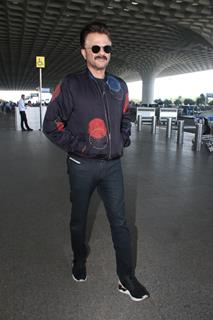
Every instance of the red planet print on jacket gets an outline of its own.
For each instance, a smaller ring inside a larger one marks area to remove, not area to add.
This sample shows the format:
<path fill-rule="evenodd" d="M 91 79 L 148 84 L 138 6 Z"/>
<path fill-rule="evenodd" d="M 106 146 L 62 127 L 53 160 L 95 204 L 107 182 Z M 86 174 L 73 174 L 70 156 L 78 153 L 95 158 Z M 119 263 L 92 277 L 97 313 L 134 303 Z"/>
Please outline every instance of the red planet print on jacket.
<path fill-rule="evenodd" d="M 92 144 L 94 148 L 101 149 L 105 148 L 107 143 L 107 131 L 106 126 L 103 120 L 99 118 L 95 118 L 91 120 L 88 125 L 88 131 L 90 143 Z"/>
<path fill-rule="evenodd" d="M 103 120 L 98 118 L 95 118 L 89 122 L 88 128 L 88 132 L 90 136 L 96 139 L 100 139 L 106 136 L 106 132 L 107 132 L 105 124 Z"/>

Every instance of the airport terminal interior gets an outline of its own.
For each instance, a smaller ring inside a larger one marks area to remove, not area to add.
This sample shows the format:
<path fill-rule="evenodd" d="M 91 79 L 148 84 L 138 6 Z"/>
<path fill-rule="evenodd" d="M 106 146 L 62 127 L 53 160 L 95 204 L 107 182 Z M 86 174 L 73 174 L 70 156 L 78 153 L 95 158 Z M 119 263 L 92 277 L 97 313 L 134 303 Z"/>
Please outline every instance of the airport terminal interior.
<path fill-rule="evenodd" d="M 87 265 L 88 280 L 77 284 L 72 277 L 72 256 L 69 231 L 70 211 L 69 186 L 66 165 L 66 154 L 50 142 L 42 132 L 42 117 L 49 105 L 33 107 L 28 115 L 33 131 L 21 132 L 19 114 L 16 106 L 8 112 L 1 102 L 0 114 L 0 319 L 5 320 L 160 320 L 213 320 L 213 254 L 212 228 L 213 154 L 212 140 L 213 118 L 210 106 L 202 106 L 207 113 L 184 115 L 175 107 L 164 108 L 153 106 L 153 92 L 154 82 L 157 77 L 213 69 L 213 5 L 211 0 L 106 0 L 102 1 L 92 0 L 6 0 L 0 2 L 0 90 L 35 90 L 39 85 L 38 69 L 35 64 L 36 56 L 44 56 L 43 86 L 52 92 L 57 82 L 68 73 L 80 71 L 85 64 L 79 53 L 79 32 L 85 24 L 97 20 L 107 23 L 112 30 L 113 42 L 113 53 L 109 71 L 129 81 L 143 79 L 142 98 L 143 108 L 133 108 L 131 144 L 125 151 L 122 160 L 124 176 L 126 215 L 132 238 L 133 257 L 137 277 L 150 292 L 150 298 L 139 302 L 134 302 L 126 295 L 119 292 L 114 250 L 104 207 L 97 193 L 93 194 L 88 213 L 87 238 L 90 249 Z M 209 131 L 206 135 L 203 130 L 207 120 Z"/>
<path fill-rule="evenodd" d="M 70 248 L 69 229 L 70 209 L 68 189 L 68 179 L 65 166 L 66 158 L 64 152 L 52 145 L 40 131 L 27 132 L 15 131 L 13 121 L 0 113 L 1 128 L 0 133 L 1 157 L 0 176 L 1 194 L 1 261 L 0 265 L 1 283 L 1 316 L 3 320 L 47 320 L 87 319 L 96 320 L 103 319 L 118 320 L 137 319 L 152 320 L 211 320 L 213 316 L 212 298 L 213 294 L 213 279 L 212 270 L 213 258 L 212 225 L 212 181 L 213 161 L 212 156 L 204 145 L 199 153 L 192 150 L 193 133 L 184 133 L 184 143 L 177 146 L 176 137 L 177 133 L 173 131 L 171 139 L 166 139 L 166 129 L 157 127 L 155 135 L 151 134 L 149 125 L 145 125 L 139 133 L 134 123 L 132 129 L 132 144 L 126 150 L 122 160 L 125 182 L 125 195 L 126 212 L 132 236 L 132 243 L 134 250 L 134 258 L 137 262 L 136 273 L 138 277 L 151 293 L 151 298 L 141 302 L 134 302 L 117 290 L 117 278 L 115 270 L 115 261 L 110 231 L 103 206 L 97 194 L 93 196 L 89 212 L 88 231 L 89 246 L 91 250 L 87 263 L 88 281 L 76 284 L 71 275 L 72 256 Z"/>

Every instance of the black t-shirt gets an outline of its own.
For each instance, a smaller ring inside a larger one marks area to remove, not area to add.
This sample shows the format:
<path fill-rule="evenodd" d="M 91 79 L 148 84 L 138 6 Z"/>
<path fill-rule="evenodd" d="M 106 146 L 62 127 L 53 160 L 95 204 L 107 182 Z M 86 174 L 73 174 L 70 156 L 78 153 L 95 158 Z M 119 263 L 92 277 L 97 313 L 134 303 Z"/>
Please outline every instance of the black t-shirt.
<path fill-rule="evenodd" d="M 105 82 L 106 84 L 105 79 L 95 78 L 96 82 L 97 83 L 99 88 L 102 94 L 103 93 L 105 92 Z"/>

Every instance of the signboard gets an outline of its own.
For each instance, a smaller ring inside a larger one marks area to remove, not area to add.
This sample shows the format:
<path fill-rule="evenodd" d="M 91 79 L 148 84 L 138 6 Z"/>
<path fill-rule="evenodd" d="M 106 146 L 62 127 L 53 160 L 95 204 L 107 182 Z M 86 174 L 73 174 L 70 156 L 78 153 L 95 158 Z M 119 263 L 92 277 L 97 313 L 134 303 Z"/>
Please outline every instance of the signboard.
<path fill-rule="evenodd" d="M 39 80 L 40 84 L 39 89 L 40 111 L 40 130 L 42 130 L 42 68 L 45 68 L 45 57 L 43 56 L 36 56 L 36 68 L 39 68 Z"/>
<path fill-rule="evenodd" d="M 206 96 L 207 97 L 213 98 L 213 93 L 207 93 Z"/>
<path fill-rule="evenodd" d="M 39 68 L 45 68 L 45 57 L 43 56 L 36 56 L 36 67 Z"/>
<path fill-rule="evenodd" d="M 50 88 L 42 88 L 42 93 L 50 93 Z"/>

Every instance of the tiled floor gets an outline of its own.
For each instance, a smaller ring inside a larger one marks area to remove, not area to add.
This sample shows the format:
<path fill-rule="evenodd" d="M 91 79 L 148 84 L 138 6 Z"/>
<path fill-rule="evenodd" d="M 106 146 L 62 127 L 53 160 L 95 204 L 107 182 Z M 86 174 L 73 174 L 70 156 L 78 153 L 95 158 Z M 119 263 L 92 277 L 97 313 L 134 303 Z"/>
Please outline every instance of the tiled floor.
<path fill-rule="evenodd" d="M 132 144 L 126 151 L 122 161 L 125 175 L 126 201 L 126 209 L 132 235 L 135 257 L 137 264 L 136 272 L 138 277 L 150 291 L 151 299 L 138 303 L 129 300 L 128 296 L 120 294 L 117 290 L 117 281 L 115 271 L 115 259 L 108 225 L 102 203 L 95 193 L 89 211 L 89 232 L 91 252 L 88 261 L 88 282 L 78 284 L 73 281 L 71 275 L 71 258 L 69 238 L 69 201 L 68 182 L 65 165 L 65 154 L 50 143 L 41 132 L 16 132 L 13 128 L 13 117 L 0 115 L 0 273 L 0 319 L 5 320 L 82 320 L 86 319 L 97 320 L 213 320 L 213 253 L 213 155 L 203 146 L 201 152 L 197 153 L 192 150 L 192 134 L 185 133 L 183 146 L 177 146 L 175 132 L 170 141 L 166 140 L 164 129 L 157 129 L 156 135 L 151 135 L 149 126 L 144 126 L 142 132 L 138 132 L 133 124 Z"/>

